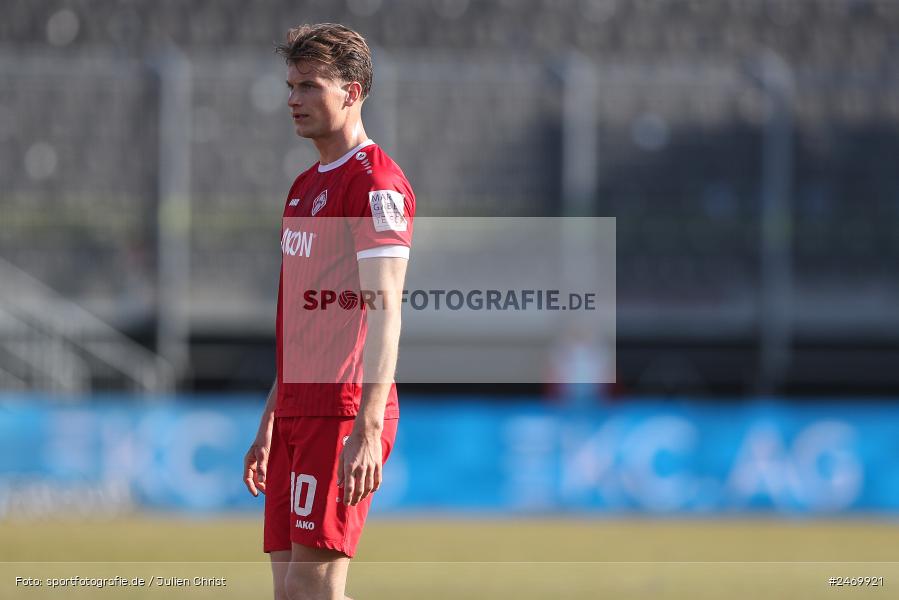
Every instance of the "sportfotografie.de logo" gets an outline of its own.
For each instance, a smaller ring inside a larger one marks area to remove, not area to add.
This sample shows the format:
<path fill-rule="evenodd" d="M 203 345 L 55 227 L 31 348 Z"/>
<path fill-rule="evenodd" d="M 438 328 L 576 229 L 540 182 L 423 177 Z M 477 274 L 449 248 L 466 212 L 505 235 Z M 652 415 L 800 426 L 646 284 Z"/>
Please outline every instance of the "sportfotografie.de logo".
<path fill-rule="evenodd" d="M 516 311 L 596 311 L 596 292 L 570 292 L 564 293 L 559 290 L 527 289 L 515 290 L 480 289 L 459 290 L 432 289 L 428 290 L 403 290 L 401 302 L 417 311 L 429 310 Z M 303 302 L 301 309 L 306 310 L 327 310 L 334 305 L 344 310 L 377 310 L 383 307 L 385 295 L 384 290 L 307 290 L 302 294 Z"/>

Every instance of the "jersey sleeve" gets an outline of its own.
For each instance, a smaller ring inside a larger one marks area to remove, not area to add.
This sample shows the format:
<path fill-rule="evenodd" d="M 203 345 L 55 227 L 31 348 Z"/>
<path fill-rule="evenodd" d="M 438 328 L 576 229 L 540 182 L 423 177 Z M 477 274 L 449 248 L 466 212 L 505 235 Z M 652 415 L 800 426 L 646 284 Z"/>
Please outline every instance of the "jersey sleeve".
<path fill-rule="evenodd" d="M 413 223 L 415 208 L 415 198 L 407 181 L 401 175 L 389 173 L 375 176 L 362 174 L 354 178 L 349 185 L 345 211 L 352 234 L 357 259 L 380 257 L 396 257 L 408 259 L 411 246 Z"/>

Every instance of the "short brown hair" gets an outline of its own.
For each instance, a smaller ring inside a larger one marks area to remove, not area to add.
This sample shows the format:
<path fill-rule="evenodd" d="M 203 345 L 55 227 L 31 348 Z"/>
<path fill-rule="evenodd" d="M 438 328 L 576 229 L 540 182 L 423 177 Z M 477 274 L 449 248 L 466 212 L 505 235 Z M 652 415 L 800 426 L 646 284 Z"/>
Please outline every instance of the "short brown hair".
<path fill-rule="evenodd" d="M 358 81 L 362 87 L 362 99 L 368 98 L 373 78 L 373 72 L 370 49 L 365 40 L 359 33 L 343 25 L 331 23 L 323 23 L 314 25 L 304 25 L 291 29 L 288 33 L 286 42 L 276 45 L 276 52 L 284 58 L 289 65 L 304 60 L 317 62 L 323 65 L 331 75 L 346 81 Z"/>

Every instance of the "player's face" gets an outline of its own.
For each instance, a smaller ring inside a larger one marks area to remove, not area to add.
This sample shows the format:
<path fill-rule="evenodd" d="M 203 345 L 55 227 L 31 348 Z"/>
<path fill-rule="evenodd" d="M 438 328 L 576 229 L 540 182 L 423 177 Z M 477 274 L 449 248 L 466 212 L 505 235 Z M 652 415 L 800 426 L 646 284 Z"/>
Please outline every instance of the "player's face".
<path fill-rule="evenodd" d="M 329 76 L 313 64 L 305 61 L 296 64 L 289 64 L 287 76 L 287 85 L 289 90 L 288 103 L 296 133 L 302 137 L 313 139 L 326 137 L 342 128 L 346 120 L 348 112 L 346 84 Z"/>

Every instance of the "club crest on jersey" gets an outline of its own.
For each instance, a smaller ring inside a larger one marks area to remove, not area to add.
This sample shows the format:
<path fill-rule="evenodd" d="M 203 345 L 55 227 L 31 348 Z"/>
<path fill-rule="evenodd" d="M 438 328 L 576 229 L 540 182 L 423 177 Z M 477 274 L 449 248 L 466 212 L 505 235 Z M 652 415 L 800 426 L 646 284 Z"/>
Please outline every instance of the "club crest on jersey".
<path fill-rule="evenodd" d="M 314 199 L 312 208 L 311 215 L 315 215 L 326 205 L 327 201 L 327 190 L 325 190 Z"/>

